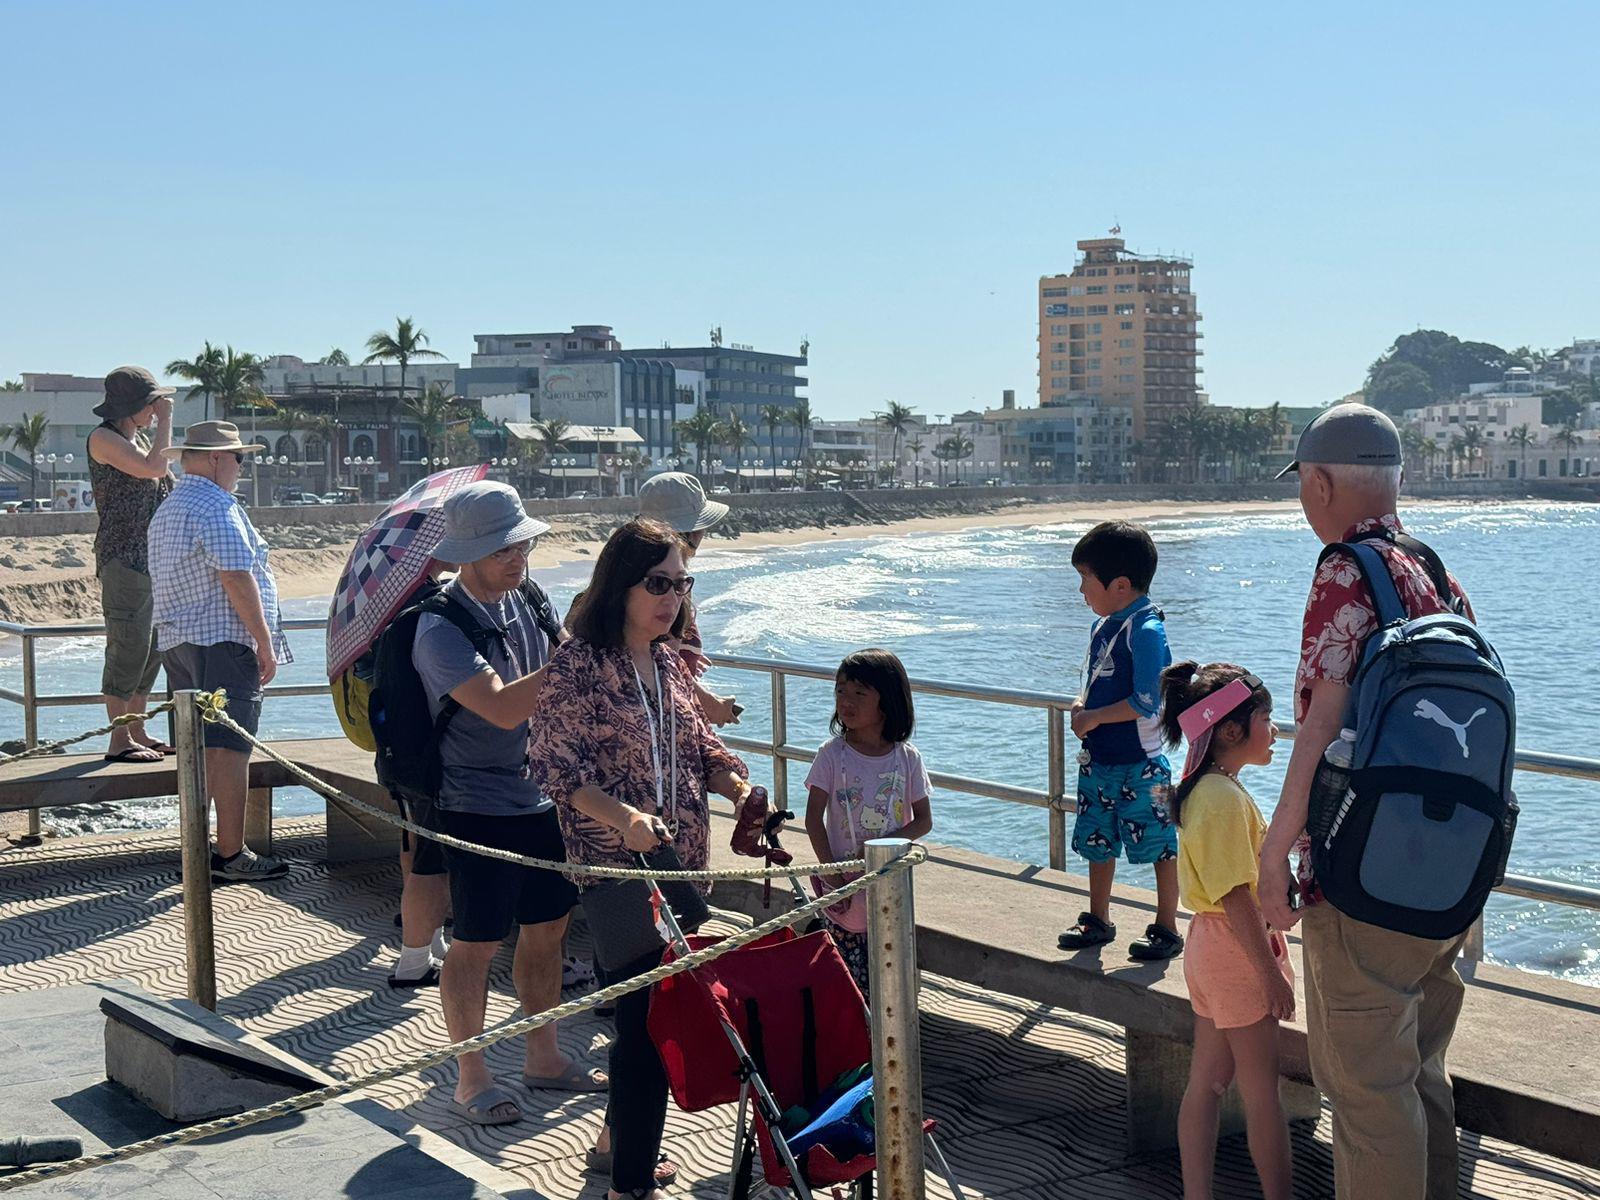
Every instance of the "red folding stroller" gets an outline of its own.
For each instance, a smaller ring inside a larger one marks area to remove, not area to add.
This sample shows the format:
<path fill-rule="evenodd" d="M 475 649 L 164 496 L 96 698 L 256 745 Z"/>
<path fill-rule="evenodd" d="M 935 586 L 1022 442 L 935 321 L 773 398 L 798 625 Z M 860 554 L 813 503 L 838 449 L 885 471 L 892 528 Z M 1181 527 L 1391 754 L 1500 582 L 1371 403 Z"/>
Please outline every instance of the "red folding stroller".
<path fill-rule="evenodd" d="M 698 968 L 655 984 L 647 1024 L 666 1070 L 674 1100 L 682 1111 L 696 1111 L 727 1103 L 739 1103 L 738 1131 L 729 1197 L 738 1200 L 749 1194 L 755 1152 L 759 1152 L 766 1182 L 810 1200 L 814 1189 L 847 1184 L 856 1200 L 870 1200 L 875 1157 L 863 1154 L 842 1162 L 823 1146 L 812 1146 L 798 1162 L 777 1127 L 784 1109 L 798 1104 L 809 1109 L 838 1077 L 871 1061 L 872 1043 L 862 996 L 830 937 L 823 931 L 800 935 L 786 929 Z M 672 938 L 666 957 L 669 962 L 722 939 L 682 934 L 664 901 L 657 900 Z M 934 1161 L 958 1198 L 963 1195 L 931 1135 L 934 1122 L 925 1122 Z"/>

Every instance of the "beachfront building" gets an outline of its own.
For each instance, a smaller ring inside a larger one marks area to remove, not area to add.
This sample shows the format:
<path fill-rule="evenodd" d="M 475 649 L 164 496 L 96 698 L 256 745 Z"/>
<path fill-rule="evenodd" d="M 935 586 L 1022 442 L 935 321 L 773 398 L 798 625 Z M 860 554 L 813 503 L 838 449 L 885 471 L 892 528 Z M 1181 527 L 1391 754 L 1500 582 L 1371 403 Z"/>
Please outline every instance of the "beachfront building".
<path fill-rule="evenodd" d="M 1600 377 L 1600 339 L 1575 339 L 1571 346 L 1562 352 L 1565 368 L 1570 372 L 1592 378 Z"/>
<path fill-rule="evenodd" d="M 667 459 L 689 457 L 693 453 L 676 434 L 676 424 L 705 406 L 723 419 L 736 413 L 752 436 L 740 447 L 722 447 L 718 457 L 730 472 L 743 471 L 748 459 L 756 476 L 771 477 L 771 458 L 787 463 L 801 458 L 801 434 L 792 424 L 781 422 L 771 430 L 760 414 L 766 405 L 792 410 L 808 380 L 797 373 L 807 362 L 806 354 L 783 355 L 738 344 L 723 344 L 720 331 L 714 331 L 710 347 L 625 349 L 609 325 L 581 325 L 564 332 L 475 335 L 477 350 L 457 380 L 462 396 L 477 397 L 512 392 L 530 395 L 532 419 L 558 418 L 592 426 L 624 425 L 637 431 L 651 471 L 671 467 Z"/>
<path fill-rule="evenodd" d="M 58 498 L 62 509 L 81 507 L 83 486 L 88 481 L 87 438 L 102 420 L 91 410 L 105 399 L 104 378 L 55 373 L 24 373 L 20 377 L 22 391 L 0 393 L 0 425 L 15 426 L 27 416 L 43 415 L 47 422 L 42 441 L 35 452 L 40 461 L 34 462 L 11 439 L 0 439 L 0 500 L 31 499 L 35 468 L 37 472 L 39 499 Z M 181 385 L 174 404 L 174 438 L 180 437 L 185 426 L 202 419 L 202 399 Z"/>
<path fill-rule="evenodd" d="M 1197 324 L 1200 319 L 1191 285 L 1191 258 L 1129 252 L 1122 237 L 1079 240 L 1079 256 L 1070 272 L 1042 277 L 1038 285 L 1039 407 L 1085 404 L 1131 409 L 1133 435 L 1150 459 L 1173 412 L 1200 401 Z"/>

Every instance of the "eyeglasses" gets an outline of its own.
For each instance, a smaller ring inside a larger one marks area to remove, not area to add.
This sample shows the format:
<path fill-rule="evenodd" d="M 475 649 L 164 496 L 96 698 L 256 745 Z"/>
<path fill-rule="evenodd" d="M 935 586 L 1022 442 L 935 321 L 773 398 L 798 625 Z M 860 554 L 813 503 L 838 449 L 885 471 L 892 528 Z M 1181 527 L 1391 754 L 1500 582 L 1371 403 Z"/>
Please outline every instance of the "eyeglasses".
<path fill-rule="evenodd" d="M 518 560 L 525 560 L 531 552 L 533 542 L 527 541 L 508 546 L 493 552 L 489 557 L 497 562 L 506 563 Z"/>
<path fill-rule="evenodd" d="M 675 580 L 665 575 L 653 574 L 646 576 L 642 582 L 644 587 L 649 594 L 657 596 L 665 595 L 670 589 L 680 596 L 689 595 L 694 583 L 694 578 L 689 575 Z"/>

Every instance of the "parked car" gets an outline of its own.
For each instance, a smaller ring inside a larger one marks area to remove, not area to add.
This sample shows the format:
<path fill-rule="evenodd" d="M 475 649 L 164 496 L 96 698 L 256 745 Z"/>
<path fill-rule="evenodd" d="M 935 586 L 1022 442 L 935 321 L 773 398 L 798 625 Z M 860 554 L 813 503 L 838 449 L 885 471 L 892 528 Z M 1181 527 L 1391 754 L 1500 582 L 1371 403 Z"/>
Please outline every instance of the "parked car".
<path fill-rule="evenodd" d="M 319 499 L 320 503 L 331 505 L 353 502 L 354 497 L 337 492 L 331 492 L 320 495 Z"/>
<path fill-rule="evenodd" d="M 940 486 L 936 481 L 930 480 L 924 480 L 919 485 L 920 488 L 936 488 Z"/>
<path fill-rule="evenodd" d="M 571 493 L 568 498 L 576 500 L 587 500 L 596 498 L 595 492 L 588 490 L 580 490 Z"/>
<path fill-rule="evenodd" d="M 283 503 L 288 506 L 320 506 L 326 502 L 321 497 L 312 493 L 298 492 L 288 494 Z"/>
<path fill-rule="evenodd" d="M 23 500 L 18 503 L 17 511 L 27 512 L 38 511 L 50 511 L 53 506 L 52 501 L 48 498 L 36 500 L 32 499 Z"/>
<path fill-rule="evenodd" d="M 731 494 L 731 489 L 726 485 L 717 484 L 710 489 L 710 494 L 715 495 L 727 495 Z"/>

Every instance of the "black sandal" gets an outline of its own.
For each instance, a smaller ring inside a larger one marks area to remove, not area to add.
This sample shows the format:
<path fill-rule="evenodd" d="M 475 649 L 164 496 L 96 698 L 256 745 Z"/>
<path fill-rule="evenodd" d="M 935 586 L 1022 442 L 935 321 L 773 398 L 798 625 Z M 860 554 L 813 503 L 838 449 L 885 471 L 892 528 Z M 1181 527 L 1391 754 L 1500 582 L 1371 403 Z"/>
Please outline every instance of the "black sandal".
<path fill-rule="evenodd" d="M 1066 950 L 1079 950 L 1109 943 L 1115 939 L 1116 929 L 1114 924 L 1104 921 L 1088 912 L 1080 912 L 1075 925 L 1058 937 L 1058 948 Z"/>
<path fill-rule="evenodd" d="M 1164 961 L 1177 957 L 1184 949 L 1184 939 L 1175 932 L 1157 923 L 1153 923 L 1147 927 L 1144 938 L 1133 941 L 1129 947 L 1129 957 L 1141 961 Z"/>

